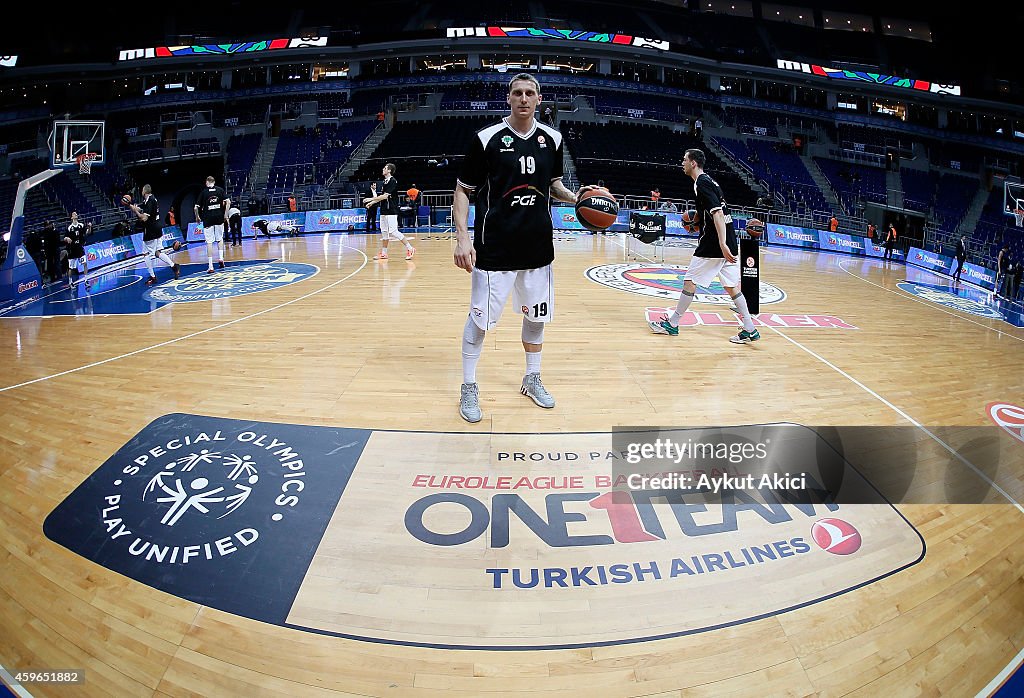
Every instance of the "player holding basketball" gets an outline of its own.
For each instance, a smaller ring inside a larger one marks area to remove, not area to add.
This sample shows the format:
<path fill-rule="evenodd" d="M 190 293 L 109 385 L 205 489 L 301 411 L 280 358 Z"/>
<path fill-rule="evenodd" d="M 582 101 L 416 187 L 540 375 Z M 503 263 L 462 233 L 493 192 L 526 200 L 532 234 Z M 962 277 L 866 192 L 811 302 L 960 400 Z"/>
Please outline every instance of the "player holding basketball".
<path fill-rule="evenodd" d="M 464 327 L 462 347 L 464 381 L 461 387 L 460 415 L 469 422 L 481 421 L 476 372 L 486 331 L 496 326 L 511 291 L 516 290 L 516 303 L 523 315 L 521 339 L 526 353 L 526 371 L 520 391 L 542 408 L 553 408 L 556 402 L 540 381 L 541 355 L 545 324 L 552 320 L 554 307 L 552 268 L 554 254 L 552 221 L 549 210 L 549 196 L 572 204 L 593 185 L 574 193 L 563 186 L 562 137 L 558 130 L 535 121 L 535 112 L 541 100 L 539 83 L 531 74 L 519 73 L 510 80 L 507 101 L 511 109 L 508 117 L 475 133 L 457 179 L 453 207 L 457 241 L 454 256 L 455 265 L 471 274 L 471 308 Z M 475 236 L 471 238 L 468 229 L 469 196 L 476 192 Z"/>
<path fill-rule="evenodd" d="M 142 230 L 144 246 L 146 250 L 144 260 L 149 273 L 146 285 L 154 285 L 157 280 L 154 272 L 152 259 L 159 258 L 172 268 L 175 280 L 180 277 L 180 265 L 171 261 L 162 248 L 162 229 L 158 201 L 152 194 L 151 185 L 147 184 L 142 187 L 143 201 L 141 205 L 133 203 L 128 204 L 137 219 L 135 227 Z"/>
<path fill-rule="evenodd" d="M 379 215 L 382 249 L 373 259 L 378 260 L 387 260 L 389 240 L 393 238 L 403 243 L 406 248 L 405 260 L 411 260 L 415 254 L 415 250 L 406 237 L 398 231 L 398 182 L 393 176 L 396 170 L 396 166 L 390 162 L 382 167 L 383 180 L 380 193 L 364 200 L 364 204 L 368 207 L 375 204 L 379 205 Z"/>
<path fill-rule="evenodd" d="M 92 223 L 84 224 L 78 220 L 78 213 L 73 211 L 71 215 L 71 221 L 67 228 L 67 234 L 64 239 L 67 248 L 69 264 L 74 264 L 73 270 L 77 277 L 71 280 L 70 286 L 76 285 L 78 276 L 78 264 L 82 265 L 84 270 L 80 273 L 83 279 L 88 273 L 88 260 L 84 246 L 85 241 L 92 230 Z"/>
<path fill-rule="evenodd" d="M 739 344 L 749 344 L 761 338 L 753 324 L 746 300 L 739 289 L 740 271 L 737 260 L 738 246 L 732 219 L 720 185 L 704 172 L 705 154 L 700 149 L 688 149 L 683 156 L 683 172 L 693 179 L 696 199 L 697 218 L 701 225 L 698 244 L 684 279 L 683 288 L 677 307 L 670 315 L 649 323 L 651 330 L 658 334 L 678 335 L 678 324 L 695 296 L 697 286 L 709 287 L 717 275 L 739 313 L 744 328 L 728 341 Z"/>
<path fill-rule="evenodd" d="M 196 222 L 203 224 L 204 234 L 208 256 L 208 274 L 214 273 L 213 250 L 215 244 L 217 245 L 219 257 L 218 265 L 221 269 L 225 268 L 224 255 L 224 237 L 225 225 L 228 221 L 228 211 L 230 207 L 230 201 L 227 197 L 224 189 L 217 186 L 213 176 L 208 176 L 205 181 L 205 187 L 197 196 L 196 203 L 194 207 Z"/>

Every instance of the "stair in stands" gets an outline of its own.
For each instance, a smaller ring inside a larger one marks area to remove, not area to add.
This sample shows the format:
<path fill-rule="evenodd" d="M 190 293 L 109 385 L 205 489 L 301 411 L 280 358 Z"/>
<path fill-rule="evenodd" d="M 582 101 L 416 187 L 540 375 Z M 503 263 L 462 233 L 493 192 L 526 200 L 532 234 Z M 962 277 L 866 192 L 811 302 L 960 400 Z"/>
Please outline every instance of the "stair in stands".
<path fill-rule="evenodd" d="M 990 193 L 982 185 L 977 191 L 967 211 L 957 227 L 957 234 L 972 234 L 979 221 Z"/>
<path fill-rule="evenodd" d="M 362 144 L 353 151 L 350 157 L 335 175 L 334 182 L 339 183 L 348 182 L 353 174 L 357 171 L 359 167 L 370 158 L 384 139 L 391 131 L 393 126 L 384 121 L 364 140 Z"/>
<path fill-rule="evenodd" d="M 255 191 L 264 190 L 267 184 L 269 173 L 272 167 L 279 137 L 268 137 L 263 139 L 259 152 L 249 178 L 250 185 L 249 192 Z"/>
<path fill-rule="evenodd" d="M 840 212 L 842 209 L 837 196 L 830 182 L 821 171 L 816 162 L 808 155 L 800 155 L 808 172 L 832 208 L 832 212 Z"/>
<path fill-rule="evenodd" d="M 899 208 L 904 208 L 904 196 L 902 180 L 898 171 L 886 170 L 887 205 Z"/>

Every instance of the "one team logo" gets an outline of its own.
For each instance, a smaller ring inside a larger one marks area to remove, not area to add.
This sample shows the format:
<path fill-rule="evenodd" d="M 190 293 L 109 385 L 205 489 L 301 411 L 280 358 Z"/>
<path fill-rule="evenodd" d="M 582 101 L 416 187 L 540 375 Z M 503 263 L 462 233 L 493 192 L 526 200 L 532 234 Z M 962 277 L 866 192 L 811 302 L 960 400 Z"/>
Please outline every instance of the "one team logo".
<path fill-rule="evenodd" d="M 601 265 L 592 267 L 585 272 L 587 278 L 599 284 L 625 291 L 642 295 L 674 299 L 680 296 L 687 267 L 673 264 L 655 266 L 631 263 Z M 717 277 L 710 287 L 698 287 L 694 302 L 721 305 L 731 305 L 732 301 Z M 771 284 L 761 281 L 759 288 L 759 299 L 761 304 L 772 304 L 784 301 L 787 296 L 783 290 Z"/>
<path fill-rule="evenodd" d="M 903 282 L 896 284 L 899 288 L 913 295 L 940 305 L 981 317 L 1003 320 L 1004 316 L 998 310 L 973 299 L 960 296 L 941 287 L 907 282 Z"/>
<path fill-rule="evenodd" d="M 1016 405 L 1005 403 L 990 403 L 987 407 L 987 414 L 994 423 L 1005 431 L 1013 438 L 1024 443 L 1024 408 Z"/>
<path fill-rule="evenodd" d="M 167 303 L 204 301 L 250 294 L 282 287 L 308 279 L 319 272 L 319 268 L 313 265 L 298 263 L 275 262 L 271 263 L 228 267 L 213 274 L 190 275 L 177 280 L 170 280 L 148 290 L 143 296 L 147 300 Z"/>
<path fill-rule="evenodd" d="M 513 139 L 510 135 L 506 135 L 501 138 L 502 143 L 506 148 L 510 148 L 513 143 Z"/>

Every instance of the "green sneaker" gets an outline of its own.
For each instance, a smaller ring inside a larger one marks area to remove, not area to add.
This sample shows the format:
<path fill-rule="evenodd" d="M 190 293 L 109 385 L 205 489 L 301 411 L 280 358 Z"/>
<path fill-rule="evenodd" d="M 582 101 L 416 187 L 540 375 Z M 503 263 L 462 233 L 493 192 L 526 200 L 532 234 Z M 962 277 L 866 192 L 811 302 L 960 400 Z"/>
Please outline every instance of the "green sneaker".
<path fill-rule="evenodd" d="M 729 341 L 738 344 L 749 344 L 760 339 L 759 333 L 756 329 L 751 332 L 741 329 L 737 335 L 730 337 Z"/>
<path fill-rule="evenodd" d="M 649 326 L 654 333 L 672 336 L 677 336 L 679 332 L 679 328 L 670 324 L 667 316 L 663 316 L 659 321 L 650 321 Z"/>

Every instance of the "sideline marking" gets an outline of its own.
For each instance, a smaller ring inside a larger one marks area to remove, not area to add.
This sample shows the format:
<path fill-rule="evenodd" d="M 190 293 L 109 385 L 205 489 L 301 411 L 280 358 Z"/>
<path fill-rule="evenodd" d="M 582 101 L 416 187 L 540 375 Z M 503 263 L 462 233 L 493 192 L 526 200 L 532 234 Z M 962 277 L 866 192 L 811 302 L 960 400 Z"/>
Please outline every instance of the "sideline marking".
<path fill-rule="evenodd" d="M 361 271 L 369 263 L 366 254 L 359 249 L 342 245 L 343 248 L 351 249 L 363 256 L 363 262 L 357 269 L 346 276 L 324 287 L 297 298 L 243 317 L 232 320 L 225 323 L 127 353 L 56 373 L 34 379 L 10 386 L 0 387 L 0 393 L 81 371 L 166 346 L 230 326 L 241 322 L 279 309 L 317 295 L 342 283 Z"/>

